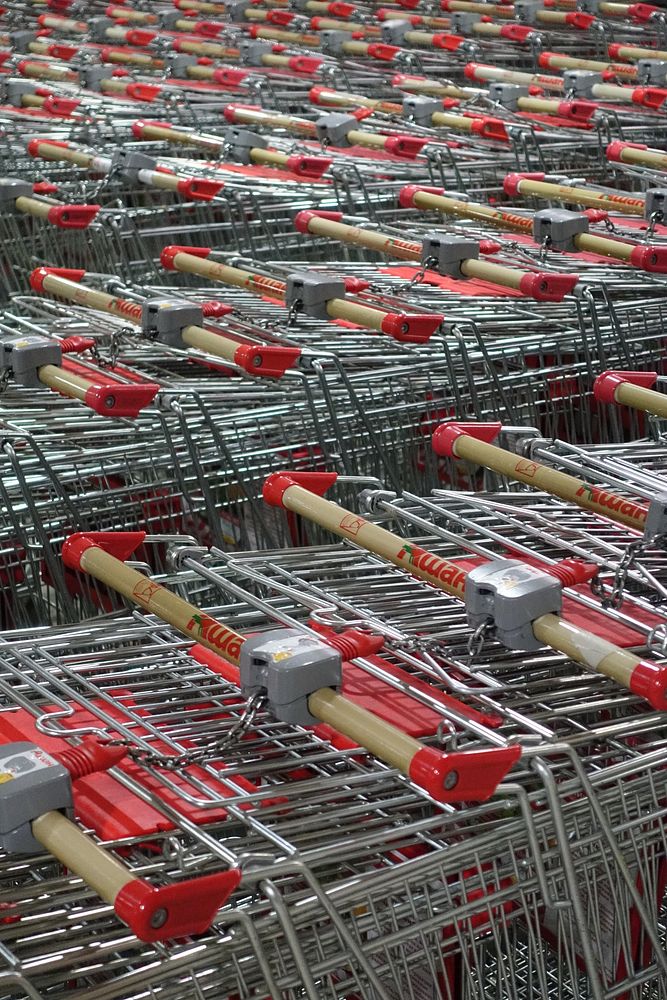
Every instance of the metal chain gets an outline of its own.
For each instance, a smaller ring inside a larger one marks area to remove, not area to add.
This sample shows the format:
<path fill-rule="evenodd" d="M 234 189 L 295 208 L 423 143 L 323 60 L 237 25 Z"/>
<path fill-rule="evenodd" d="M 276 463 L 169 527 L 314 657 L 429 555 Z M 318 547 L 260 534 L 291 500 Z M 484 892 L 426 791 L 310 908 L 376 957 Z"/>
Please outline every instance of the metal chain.
<path fill-rule="evenodd" d="M 128 758 L 143 766 L 155 766 L 171 771 L 181 768 L 203 763 L 206 759 L 218 756 L 241 738 L 252 726 L 258 713 L 268 701 L 264 693 L 256 693 L 248 700 L 240 717 L 222 738 L 215 740 L 204 746 L 197 747 L 173 756 L 169 756 L 133 747 L 131 741 L 123 739 L 109 740 L 107 745 L 128 747 Z"/>
<path fill-rule="evenodd" d="M 488 619 L 480 623 L 470 636 L 467 643 L 468 663 L 468 667 L 472 666 L 474 662 L 480 655 L 484 647 L 486 638 L 492 633 L 494 627 L 492 620 Z"/>
<path fill-rule="evenodd" d="M 658 209 L 650 215 L 647 228 L 644 235 L 645 241 L 648 241 L 654 234 L 656 225 L 664 221 L 664 213 Z"/>
<path fill-rule="evenodd" d="M 9 367 L 7 367 L 0 372 L 0 394 L 4 393 L 7 389 L 9 385 L 11 376 L 11 371 Z"/>
<path fill-rule="evenodd" d="M 640 539 L 628 544 L 617 566 L 611 587 L 611 595 L 602 598 L 602 607 L 617 610 L 621 608 L 630 572 L 638 559 L 644 554 L 653 540 L 649 539 Z M 594 591 L 601 595 L 602 586 L 598 584 Z"/>

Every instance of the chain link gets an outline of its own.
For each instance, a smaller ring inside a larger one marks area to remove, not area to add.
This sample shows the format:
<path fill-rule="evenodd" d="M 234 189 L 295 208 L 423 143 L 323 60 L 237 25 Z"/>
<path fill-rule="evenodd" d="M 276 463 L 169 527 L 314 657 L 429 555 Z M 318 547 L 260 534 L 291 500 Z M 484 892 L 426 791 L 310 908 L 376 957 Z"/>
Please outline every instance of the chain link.
<path fill-rule="evenodd" d="M 618 564 L 611 586 L 611 595 L 602 598 L 602 607 L 615 610 L 619 610 L 623 604 L 625 591 L 630 573 L 638 559 L 643 556 L 652 540 L 640 539 L 628 544 Z M 596 584 L 595 592 L 602 597 L 602 590 L 601 584 Z"/>
<path fill-rule="evenodd" d="M 123 739 L 110 740 L 106 745 L 128 747 L 128 758 L 143 766 L 155 766 L 171 771 L 202 763 L 211 758 L 217 757 L 234 743 L 240 740 L 253 724 L 258 713 L 266 703 L 266 695 L 257 692 L 248 700 L 240 717 L 224 736 L 205 745 L 171 756 L 152 752 L 134 747 L 131 741 Z"/>
<path fill-rule="evenodd" d="M 494 628 L 493 623 L 490 618 L 480 623 L 470 636 L 467 643 L 468 663 L 468 667 L 472 666 L 474 662 L 481 654 L 483 650 L 486 638 L 492 633 Z"/>

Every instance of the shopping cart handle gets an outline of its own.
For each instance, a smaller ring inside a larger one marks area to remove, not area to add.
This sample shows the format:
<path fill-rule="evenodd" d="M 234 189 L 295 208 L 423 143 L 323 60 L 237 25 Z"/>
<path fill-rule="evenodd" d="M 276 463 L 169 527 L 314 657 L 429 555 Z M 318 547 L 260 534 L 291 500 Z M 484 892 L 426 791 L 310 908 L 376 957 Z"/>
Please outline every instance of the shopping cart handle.
<path fill-rule="evenodd" d="M 509 138 L 505 124 L 502 120 L 487 116 L 473 119 L 472 128 L 472 132 L 484 138 L 492 139 L 498 141 L 509 142 Z"/>
<path fill-rule="evenodd" d="M 86 274 L 86 270 L 80 269 L 63 268 L 42 266 L 32 271 L 29 280 L 31 288 L 35 291 L 40 293 L 44 292 L 43 284 L 45 279 L 50 275 L 58 277 L 74 282 L 80 282 Z"/>
<path fill-rule="evenodd" d="M 235 88 L 239 85 L 250 75 L 251 71 L 222 67 L 214 71 L 213 76 L 213 80 L 223 86 L 227 86 L 231 88 Z M 161 127 L 172 127 L 168 123 Z"/>
<path fill-rule="evenodd" d="M 208 257 L 212 252 L 212 248 L 205 248 L 176 245 L 169 245 L 163 249 L 160 255 L 160 261 L 162 266 L 168 270 L 175 270 L 174 259 L 178 254 L 186 254 L 204 259 Z"/>
<path fill-rule="evenodd" d="M 163 88 L 159 86 L 132 82 L 127 84 L 125 91 L 126 95 L 130 98 L 142 102 L 151 102 L 162 93 Z"/>
<path fill-rule="evenodd" d="M 96 204 L 89 205 L 58 205 L 51 208 L 48 214 L 48 221 L 59 228 L 72 229 L 84 229 L 88 227 L 95 218 L 100 210 L 101 206 Z"/>
<path fill-rule="evenodd" d="M 283 376 L 287 370 L 294 367 L 302 352 L 300 348 L 246 344 L 241 344 L 234 354 L 234 362 L 249 374 L 260 376 L 278 378 Z"/>
<path fill-rule="evenodd" d="M 483 802 L 494 794 L 499 784 L 514 764 L 520 759 L 522 751 L 520 746 L 447 753 L 426 746 L 416 753 L 410 766 L 409 777 L 439 802 Z"/>
<path fill-rule="evenodd" d="M 620 385 L 628 384 L 651 390 L 657 381 L 658 373 L 654 371 L 644 372 L 608 370 L 598 375 L 593 384 L 594 397 L 597 401 L 612 404 L 616 403 L 616 392 Z"/>
<path fill-rule="evenodd" d="M 227 871 L 156 888 L 143 879 L 133 879 L 117 893 L 114 905 L 115 913 L 133 932 L 141 940 L 147 942 L 161 941 L 203 933 L 209 928 L 217 913 L 241 881 L 241 869 L 232 869 Z"/>
<path fill-rule="evenodd" d="M 632 102 L 648 108 L 656 110 L 661 108 L 667 99 L 667 89 L 652 87 L 637 87 L 632 92 Z"/>
<path fill-rule="evenodd" d="M 589 102 L 582 100 L 577 100 L 573 101 L 563 101 L 558 104 L 558 113 L 560 117 L 581 121 L 588 121 L 598 109 L 598 105 L 593 102 Z"/>
<path fill-rule="evenodd" d="M 292 486 L 300 486 L 319 496 L 324 496 L 329 489 L 337 483 L 338 473 L 334 472 L 300 472 L 284 471 L 273 473 L 268 476 L 263 485 L 262 497 L 270 506 L 281 507 L 284 494 L 287 489 Z"/>
<path fill-rule="evenodd" d="M 442 32 L 433 33 L 432 39 L 433 47 L 439 49 L 449 51 L 457 51 L 466 41 L 465 36 Z"/>
<path fill-rule="evenodd" d="M 317 179 L 321 177 L 329 168 L 333 162 L 333 159 L 309 155 L 294 154 L 288 157 L 286 163 L 287 168 L 299 176 Z"/>
<path fill-rule="evenodd" d="M 144 128 L 153 126 L 163 129 L 171 129 L 174 127 L 172 123 L 155 120 L 140 119 L 132 123 L 131 128 L 133 135 L 137 138 L 143 138 L 143 132 Z"/>
<path fill-rule="evenodd" d="M 565 22 L 568 26 L 573 27 L 579 30 L 587 31 L 597 20 L 595 16 L 581 11 L 571 12 L 565 14 Z"/>
<path fill-rule="evenodd" d="M 440 456 L 452 458 L 456 457 L 454 446 L 457 439 L 464 435 L 490 444 L 495 441 L 502 429 L 502 422 L 485 422 L 471 423 L 451 422 L 438 426 L 432 436 L 432 446 L 436 454 Z"/>
<path fill-rule="evenodd" d="M 289 57 L 288 66 L 294 72 L 304 73 L 308 74 L 313 73 L 322 65 L 323 60 L 317 57 L 303 56 L 294 56 Z"/>
<path fill-rule="evenodd" d="M 613 162 L 622 162 L 622 152 L 627 148 L 642 150 L 648 150 L 648 145 L 640 143 L 631 142 L 620 140 L 613 140 L 606 148 L 606 155 L 607 159 Z"/>
<path fill-rule="evenodd" d="M 627 10 L 629 16 L 639 21 L 648 21 L 653 15 L 661 12 L 661 9 L 654 5 L 643 3 L 636 3 L 630 5 Z"/>
<path fill-rule="evenodd" d="M 535 28 L 527 25 L 517 24 L 506 24 L 501 27 L 500 36 L 506 39 L 522 43 L 527 41 L 536 32 Z"/>
<path fill-rule="evenodd" d="M 323 219 L 335 222 L 340 222 L 344 217 L 344 213 L 335 211 L 313 210 L 303 210 L 298 212 L 294 219 L 295 228 L 301 233 L 306 234 L 310 233 L 309 226 L 309 222 L 313 219 Z"/>
<path fill-rule="evenodd" d="M 192 27 L 193 33 L 212 38 L 216 37 L 224 30 L 225 26 L 224 23 L 212 21 L 197 21 Z"/>
<path fill-rule="evenodd" d="M 81 571 L 81 557 L 86 550 L 97 547 L 123 562 L 129 558 L 144 541 L 147 533 L 143 531 L 87 531 L 74 533 L 68 536 L 63 544 L 61 554 L 64 564 L 70 569 Z"/>
<path fill-rule="evenodd" d="M 50 114 L 62 116 L 68 116 L 80 106 L 81 101 L 78 99 L 68 99 L 51 94 L 45 98 L 42 110 Z"/>
<path fill-rule="evenodd" d="M 422 149 L 430 140 L 428 137 L 419 137 L 404 135 L 399 135 L 387 138 L 384 147 L 386 151 L 398 157 L 405 159 L 415 159 Z"/>
<path fill-rule="evenodd" d="M 224 182 L 200 178 L 193 177 L 179 180 L 177 186 L 177 192 L 193 200 L 210 201 L 225 187 Z"/>
<path fill-rule="evenodd" d="M 397 54 L 401 52 L 401 48 L 383 43 L 372 43 L 368 45 L 368 55 L 372 58 L 382 61 L 393 61 Z"/>
<path fill-rule="evenodd" d="M 649 245 L 639 244 L 633 249 L 629 259 L 629 263 L 636 268 L 644 270 L 650 273 L 659 273 L 663 274 L 667 273 L 667 246 Z"/>
<path fill-rule="evenodd" d="M 566 295 L 571 293 L 579 283 L 580 279 L 579 275 L 575 274 L 568 275 L 545 272 L 529 272 L 521 279 L 519 287 L 521 292 L 539 301 L 561 302 Z"/>
<path fill-rule="evenodd" d="M 381 323 L 382 331 L 400 342 L 419 343 L 426 343 L 439 328 L 444 321 L 444 314 L 401 314 L 387 313 Z"/>
<path fill-rule="evenodd" d="M 399 203 L 401 207 L 408 208 L 416 208 L 414 200 L 415 195 L 420 193 L 433 194 L 441 196 L 445 194 L 445 189 L 441 187 L 437 187 L 425 186 L 417 184 L 409 184 L 402 188 L 399 193 Z"/>
<path fill-rule="evenodd" d="M 546 174 L 543 172 L 513 172 L 506 175 L 503 181 L 503 187 L 504 193 L 511 197 L 517 197 L 520 193 L 520 183 L 525 180 L 544 181 Z"/>
<path fill-rule="evenodd" d="M 135 418 L 143 408 L 153 401 L 161 387 L 158 383 L 128 384 L 119 384 L 93 385 L 85 393 L 85 404 L 101 416 Z"/>

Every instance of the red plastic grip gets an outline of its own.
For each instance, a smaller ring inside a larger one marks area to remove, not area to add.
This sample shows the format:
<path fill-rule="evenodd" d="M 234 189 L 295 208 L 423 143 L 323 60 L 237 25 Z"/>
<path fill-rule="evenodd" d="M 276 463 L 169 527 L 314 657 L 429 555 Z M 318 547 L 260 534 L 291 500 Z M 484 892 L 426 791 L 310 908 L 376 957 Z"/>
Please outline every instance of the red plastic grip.
<path fill-rule="evenodd" d="M 283 497 L 285 492 L 289 487 L 297 485 L 322 497 L 337 482 L 338 472 L 296 472 L 284 471 L 271 474 L 265 481 L 263 485 L 262 494 L 264 501 L 271 506 L 283 507 Z"/>
<path fill-rule="evenodd" d="M 429 141 L 428 137 L 420 137 L 405 135 L 400 135 L 387 138 L 384 145 L 385 151 L 403 159 L 415 159 L 423 147 Z"/>
<path fill-rule="evenodd" d="M 62 205 L 54 206 L 49 210 L 48 217 L 48 221 L 59 228 L 70 229 L 86 229 L 94 219 L 102 206 L 94 205 Z"/>
<path fill-rule="evenodd" d="M 58 186 L 47 181 L 41 181 L 33 183 L 33 193 L 39 195 L 52 195 L 58 193 Z"/>
<path fill-rule="evenodd" d="M 186 178 L 178 181 L 177 189 L 179 193 L 193 200 L 210 201 L 224 188 L 224 182 L 200 178 Z"/>
<path fill-rule="evenodd" d="M 634 669 L 630 678 L 630 690 L 643 698 L 654 708 L 662 712 L 667 711 L 667 664 L 659 664 L 643 659 Z"/>
<path fill-rule="evenodd" d="M 126 884 L 117 895 L 114 904 L 116 914 L 140 940 L 147 942 L 161 941 L 203 933 L 209 928 L 218 911 L 241 881 L 241 869 L 232 869 L 226 872 L 209 875 L 156 888 L 144 880 L 135 878 Z"/>
<path fill-rule="evenodd" d="M 202 309 L 203 316 L 207 318 L 220 318 L 233 312 L 234 308 L 233 306 L 216 300 L 208 300 L 200 304 Z"/>
<path fill-rule="evenodd" d="M 411 761 L 409 772 L 410 779 L 438 802 L 485 802 L 496 790 L 499 784 L 511 768 L 521 757 L 521 747 L 514 746 L 506 748 L 492 748 L 483 750 L 454 753 L 444 753 L 431 747 L 424 747 L 417 752 Z"/>
<path fill-rule="evenodd" d="M 166 129 L 170 129 L 174 127 L 171 123 L 154 120 L 142 120 L 144 119 L 133 122 L 131 127 L 133 135 L 137 138 L 144 138 L 143 131 L 146 126 L 154 126 Z M 47 140 L 51 142 L 53 140 Z"/>
<path fill-rule="evenodd" d="M 626 383 L 648 389 L 652 389 L 655 385 L 659 374 L 655 371 L 643 372 L 612 370 L 606 370 L 596 377 L 593 386 L 594 398 L 599 402 L 610 404 L 616 404 L 616 392 L 619 386 Z"/>
<path fill-rule="evenodd" d="M 51 275 L 57 276 L 75 282 L 80 282 L 87 272 L 82 269 L 59 268 L 42 266 L 32 271 L 29 280 L 31 288 L 35 291 L 40 293 L 44 291 L 43 285 L 45 278 Z"/>
<path fill-rule="evenodd" d="M 48 55 L 64 61 L 70 61 L 79 51 L 77 47 L 73 46 L 55 43 L 48 46 L 47 51 Z"/>
<path fill-rule="evenodd" d="M 595 103 L 582 100 L 576 100 L 572 101 L 563 101 L 558 104 L 558 113 L 561 117 L 579 121 L 588 121 L 599 107 Z"/>
<path fill-rule="evenodd" d="M 573 274 L 554 274 L 546 272 L 532 272 L 527 274 L 520 280 L 520 292 L 538 301 L 561 302 L 566 295 L 571 293 L 579 282 L 579 275 Z"/>
<path fill-rule="evenodd" d="M 614 162 L 622 162 L 621 154 L 625 148 L 633 148 L 642 150 L 646 150 L 649 148 L 646 144 L 623 141 L 624 140 L 613 140 L 606 148 L 606 156 L 609 161 Z"/>
<path fill-rule="evenodd" d="M 121 561 L 127 560 L 144 541 L 147 533 L 143 531 L 88 531 L 74 533 L 67 538 L 63 544 L 61 554 L 64 563 L 67 568 L 75 570 L 81 570 L 81 557 L 86 550 L 96 547 L 101 549 Z"/>
<path fill-rule="evenodd" d="M 163 267 L 168 270 L 175 270 L 174 259 L 177 254 L 182 253 L 203 258 L 208 257 L 213 250 L 210 248 L 204 248 L 176 245 L 169 245 L 162 250 L 160 257 L 160 262 Z"/>
<path fill-rule="evenodd" d="M 352 276 L 346 276 L 344 279 L 346 293 L 357 294 L 364 291 L 370 287 L 370 282 L 364 279 Z"/>
<path fill-rule="evenodd" d="M 72 335 L 60 341 L 61 350 L 63 354 L 81 353 L 94 347 L 96 342 L 94 338 L 77 335 Z"/>
<path fill-rule="evenodd" d="M 508 142 L 509 140 L 505 124 L 499 119 L 486 116 L 473 120 L 472 130 L 474 134 L 497 141 Z"/>
<path fill-rule="evenodd" d="M 652 87 L 637 87 L 632 92 L 632 102 L 654 110 L 660 109 L 667 99 L 667 89 Z"/>
<path fill-rule="evenodd" d="M 421 343 L 427 342 L 444 321 L 444 314 L 425 314 L 387 313 L 382 322 L 382 331 L 400 342 Z"/>
<path fill-rule="evenodd" d="M 644 3 L 636 3 L 630 5 L 628 8 L 628 14 L 633 18 L 640 21 L 647 21 L 655 14 L 660 13 L 661 9 L 656 6 Z"/>
<path fill-rule="evenodd" d="M 565 13 L 565 23 L 569 26 L 581 30 L 587 31 L 596 21 L 596 16 L 580 11 Z"/>
<path fill-rule="evenodd" d="M 151 403 L 161 388 L 158 383 L 124 384 L 93 385 L 86 391 L 85 398 L 86 405 L 100 415 L 118 418 L 122 417 L 135 418 L 143 408 Z"/>
<path fill-rule="evenodd" d="M 35 158 L 39 156 L 39 145 L 46 144 L 60 148 L 69 149 L 71 145 L 67 142 L 54 140 L 45 136 L 45 138 L 35 138 L 30 140 L 27 145 L 27 149 L 30 155 Z"/>
<path fill-rule="evenodd" d="M 623 57 L 619 54 L 622 48 L 626 47 L 624 43 L 610 43 L 608 46 L 608 54 L 611 59 L 615 60 L 619 60 L 623 61 Z M 626 56 L 625 61 L 627 62 L 629 61 Z"/>
<path fill-rule="evenodd" d="M 501 37 L 514 41 L 522 43 L 527 41 L 531 36 L 535 34 L 535 28 L 526 25 L 516 24 L 506 24 L 501 27 L 500 32 Z"/>
<path fill-rule="evenodd" d="M 302 353 L 300 348 L 246 344 L 241 344 L 234 354 L 234 362 L 249 374 L 267 377 L 278 378 L 282 377 L 288 369 L 292 368 Z"/>
<path fill-rule="evenodd" d="M 399 206 L 406 208 L 412 208 L 416 207 L 414 200 L 415 195 L 419 193 L 427 193 L 441 195 L 445 195 L 445 189 L 437 187 L 430 187 L 417 184 L 412 184 L 404 186 L 399 193 Z"/>
<path fill-rule="evenodd" d="M 293 12 L 282 9 L 276 9 L 270 10 L 266 13 L 266 23 L 273 24 L 285 27 L 289 26 L 297 15 Z"/>
<path fill-rule="evenodd" d="M 316 72 L 318 68 L 322 65 L 323 60 L 317 57 L 297 55 L 288 58 L 288 67 L 294 72 L 309 74 Z"/>
<path fill-rule="evenodd" d="M 294 219 L 295 228 L 300 232 L 304 234 L 310 234 L 309 223 L 312 218 L 322 218 L 337 222 L 339 222 L 344 216 L 342 212 L 336 212 L 316 210 L 303 210 L 298 212 Z"/>
<path fill-rule="evenodd" d="M 126 87 L 125 92 L 129 98 L 143 102 L 151 102 L 162 93 L 162 88 L 159 86 L 133 82 L 129 82 Z"/>
<path fill-rule="evenodd" d="M 432 35 L 432 42 L 434 47 L 440 49 L 450 51 L 457 51 L 466 41 L 465 37 L 449 33 L 439 32 Z"/>
<path fill-rule="evenodd" d="M 198 21 L 192 28 L 193 33 L 206 37 L 213 38 L 217 37 L 225 27 L 223 23 L 211 21 Z"/>
<path fill-rule="evenodd" d="M 520 183 L 524 180 L 530 180 L 543 181 L 546 176 L 544 172 L 514 172 L 506 175 L 503 181 L 503 187 L 504 193 L 511 197 L 517 197 L 520 193 Z"/>
<path fill-rule="evenodd" d="M 667 246 L 659 246 L 655 245 L 651 246 L 638 245 L 633 250 L 630 257 L 630 264 L 635 267 L 651 273 L 667 273 Z"/>
<path fill-rule="evenodd" d="M 73 113 L 80 104 L 80 100 L 76 99 L 68 99 L 51 94 L 45 98 L 42 108 L 43 111 L 50 114 L 66 117 Z"/>
<path fill-rule="evenodd" d="M 389 62 L 393 60 L 397 54 L 401 51 L 400 47 L 390 45 L 383 43 L 369 43 L 367 52 L 370 57 L 381 61 L 385 61 Z"/>
<path fill-rule="evenodd" d="M 316 179 L 319 179 L 329 168 L 333 162 L 333 159 L 316 156 L 295 154 L 288 157 L 286 164 L 288 169 L 299 176 Z"/>
<path fill-rule="evenodd" d="M 224 86 L 235 87 L 242 83 L 250 74 L 250 70 L 237 69 L 224 67 L 214 70 L 213 77 L 214 81 Z"/>
<path fill-rule="evenodd" d="M 455 441 L 462 436 L 467 436 L 486 443 L 491 443 L 495 440 L 502 429 L 502 422 L 478 422 L 474 423 L 454 422 L 448 422 L 438 426 L 434 432 L 431 441 L 434 452 L 439 456 L 452 458 L 456 458 Z"/>
<path fill-rule="evenodd" d="M 357 9 L 355 5 L 350 3 L 342 2 L 342 0 L 332 0 L 332 2 L 328 4 L 327 13 L 333 17 L 344 18 L 350 17 L 356 13 Z"/>
<path fill-rule="evenodd" d="M 125 40 L 128 44 L 133 46 L 144 47 L 150 44 L 158 36 L 156 32 L 143 29 L 131 29 L 126 32 Z"/>

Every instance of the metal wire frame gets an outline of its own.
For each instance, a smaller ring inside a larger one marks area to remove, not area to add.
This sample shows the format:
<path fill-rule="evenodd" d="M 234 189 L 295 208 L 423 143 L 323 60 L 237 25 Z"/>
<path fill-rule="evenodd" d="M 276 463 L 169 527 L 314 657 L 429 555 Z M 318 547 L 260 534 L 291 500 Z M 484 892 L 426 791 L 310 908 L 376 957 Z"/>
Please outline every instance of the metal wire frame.
<path fill-rule="evenodd" d="M 109 926 L 108 910 L 92 904 L 82 887 L 60 878 L 21 892 L 29 925 L 6 923 L 3 942 L 37 994 L 71 980 L 91 997 L 132 996 L 132 984 L 175 991 L 188 975 L 206 990 L 293 997 L 392 996 L 398 982 L 405 996 L 417 996 L 418 977 L 429 976 L 449 1000 L 468 990 L 473 997 L 492 955 L 508 970 L 517 946 L 530 945 L 529 974 L 545 987 L 555 963 L 576 997 L 611 996 L 619 989 L 660 980 L 661 973 L 647 945 L 663 882 L 654 859 L 663 851 L 661 771 L 666 761 L 649 714 L 635 704 L 594 696 L 607 682 L 571 683 L 569 707 L 564 687 L 569 668 L 551 657 L 558 681 L 548 685 L 516 663 L 517 680 L 488 690 L 487 708 L 498 706 L 508 734 L 521 728 L 540 734 L 542 747 L 487 806 L 456 808 L 429 805 L 394 774 L 354 752 L 335 751 L 317 735 L 278 724 L 261 714 L 243 744 L 224 753 L 224 772 L 215 760 L 174 773 L 146 764 L 164 791 L 179 778 L 178 795 L 228 811 L 223 825 L 186 828 L 176 809 L 169 816 L 178 824 L 161 857 L 145 836 L 130 858 L 157 879 L 163 866 L 200 870 L 236 855 L 248 870 L 234 909 L 222 911 L 215 933 L 199 940 L 185 969 L 178 961 L 178 946 L 156 953 Z M 38 716 L 50 734 L 92 727 L 123 738 L 138 748 L 171 752 L 209 746 L 241 706 L 231 684 L 192 660 L 168 629 L 139 615 L 78 629 L 9 635 L 0 658 L 0 685 L 6 697 Z M 385 624 L 393 654 L 427 662 L 425 654 L 405 653 L 402 640 L 419 636 L 452 679 L 465 667 L 452 652 L 453 601 L 345 545 L 311 550 L 249 555 L 228 562 L 220 552 L 203 557 L 187 548 L 176 555 L 184 569 L 168 578 L 186 594 L 216 591 L 215 613 L 248 631 L 272 618 L 318 614 L 325 620 Z M 601 921 L 603 892 L 611 895 L 608 910 L 627 970 L 597 970 L 596 948 L 610 950 Z M 79 935 L 65 952 L 58 938 L 69 899 L 74 902 Z M 256 792 L 238 794 L 239 777 L 261 782 Z M 256 963 L 242 931 L 253 928 Z M 428 630 L 432 623 L 449 634 L 444 642 Z M 555 742 L 544 740 L 550 721 L 558 732 Z M 57 892 L 58 912 L 53 914 L 48 892 Z M 484 688 L 475 671 L 470 686 Z M 260 978 L 270 969 L 276 985 Z M 568 732 L 578 754 L 567 751 Z M 15 862 L 6 875 L 16 883 Z M 588 918 L 581 910 L 587 892 Z M 58 704 L 57 719 L 47 705 Z"/>

